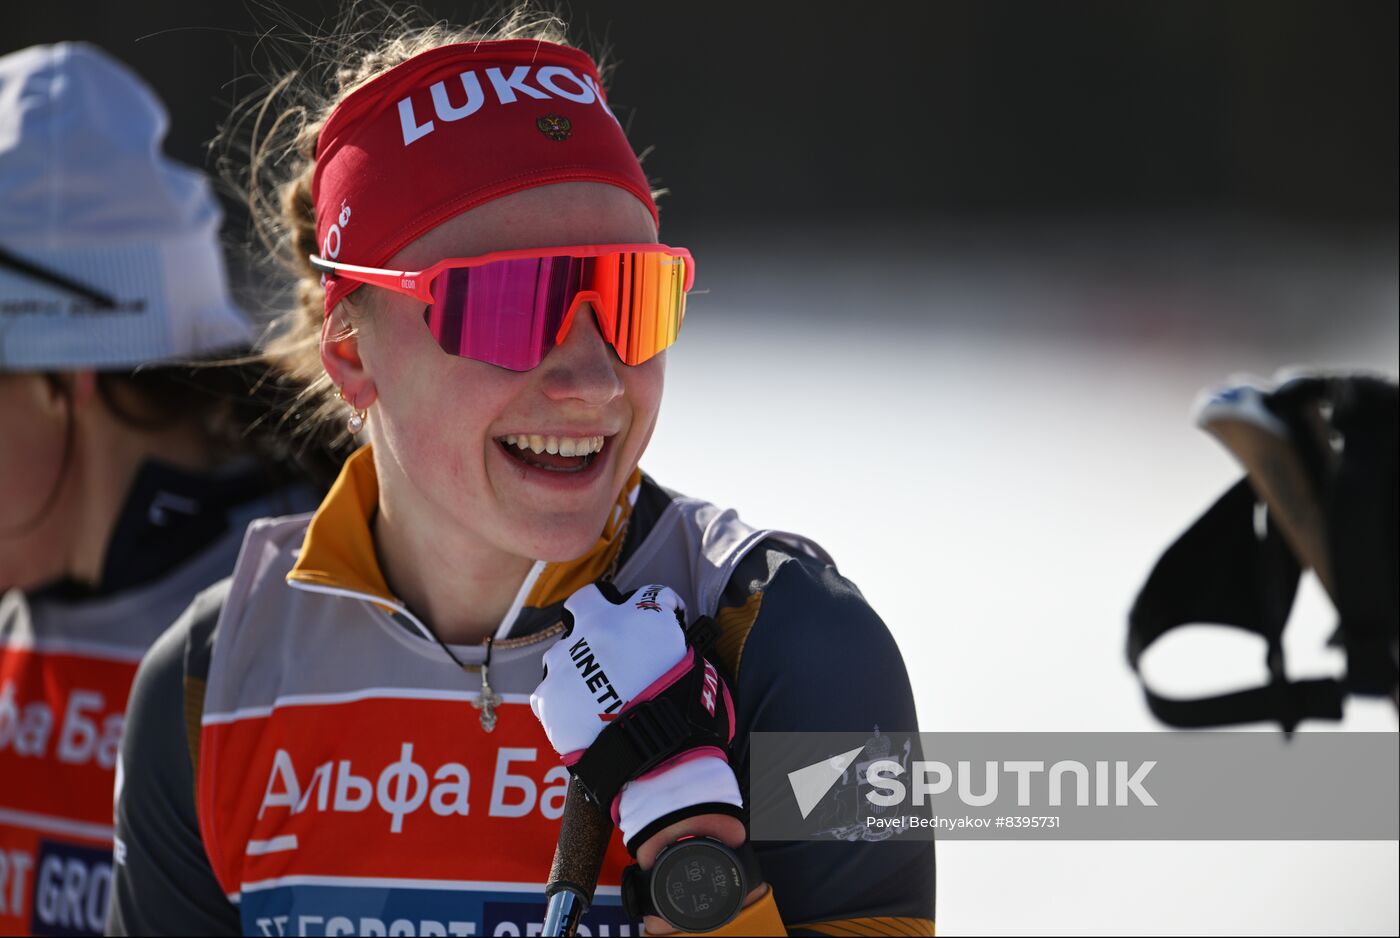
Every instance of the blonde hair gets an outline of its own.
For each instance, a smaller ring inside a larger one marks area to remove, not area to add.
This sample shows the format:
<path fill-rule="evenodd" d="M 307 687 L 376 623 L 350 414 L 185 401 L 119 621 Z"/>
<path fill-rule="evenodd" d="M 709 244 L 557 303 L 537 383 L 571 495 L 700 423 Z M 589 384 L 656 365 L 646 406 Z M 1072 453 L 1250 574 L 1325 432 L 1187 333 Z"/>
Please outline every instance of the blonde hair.
<path fill-rule="evenodd" d="M 268 89 L 238 107 L 216 143 L 223 143 L 220 173 L 247 205 L 262 268 L 270 266 L 283 281 L 290 277 L 290 301 L 273 322 L 262 354 L 270 369 L 302 388 L 281 419 L 294 432 L 317 437 L 329 448 L 344 448 L 350 441 L 344 427 L 347 410 L 322 366 L 318 347 L 324 316 L 324 289 L 306 257 L 317 252 L 315 215 L 311 189 L 317 138 L 330 111 L 351 92 L 399 64 L 429 50 L 448 44 L 507 39 L 528 39 L 568 45 L 568 27 L 560 13 L 533 0 L 500 6 L 470 25 L 460 27 L 431 19 L 421 8 L 358 3 L 329 34 L 314 35 L 302 24 L 286 23 L 304 34 L 293 43 L 302 48 L 299 65 L 288 61 Z M 604 47 L 592 53 L 605 89 L 612 68 Z"/>

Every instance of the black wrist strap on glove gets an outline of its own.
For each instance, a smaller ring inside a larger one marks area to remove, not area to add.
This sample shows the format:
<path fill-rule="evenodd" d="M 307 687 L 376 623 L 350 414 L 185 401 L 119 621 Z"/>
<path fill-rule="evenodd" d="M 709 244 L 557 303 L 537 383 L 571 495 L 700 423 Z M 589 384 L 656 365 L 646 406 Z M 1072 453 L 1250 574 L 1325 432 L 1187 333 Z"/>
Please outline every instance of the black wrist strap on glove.
<path fill-rule="evenodd" d="M 609 723 L 570 770 L 582 784 L 590 799 L 605 812 L 610 811 L 613 800 L 626 782 L 651 770 L 677 754 L 700 747 L 716 747 L 728 756 L 731 719 L 719 671 L 702 656 L 718 632 L 711 619 L 703 616 L 686 631 L 687 641 L 696 652 L 691 669 L 654 697 L 631 707 Z"/>

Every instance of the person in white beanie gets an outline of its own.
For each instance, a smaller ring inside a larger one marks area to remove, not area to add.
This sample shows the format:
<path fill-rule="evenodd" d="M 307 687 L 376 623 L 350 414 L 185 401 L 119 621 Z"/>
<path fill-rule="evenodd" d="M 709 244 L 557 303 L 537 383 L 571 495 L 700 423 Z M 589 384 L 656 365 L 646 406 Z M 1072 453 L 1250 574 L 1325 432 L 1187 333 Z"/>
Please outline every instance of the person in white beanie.
<path fill-rule="evenodd" d="M 278 405 L 246 364 L 219 368 L 218 363 L 251 350 L 254 327 L 230 299 L 219 240 L 220 209 L 203 174 L 166 158 L 160 150 L 169 119 L 154 92 L 126 67 L 91 44 L 64 43 L 32 47 L 0 57 L 0 934 L 102 933 L 111 878 L 113 791 L 121 786 L 116 757 L 130 683 L 143 653 L 199 591 L 230 573 L 249 520 L 311 509 L 320 498 L 307 467 L 269 432 L 248 435 L 251 424 L 273 424 Z"/>

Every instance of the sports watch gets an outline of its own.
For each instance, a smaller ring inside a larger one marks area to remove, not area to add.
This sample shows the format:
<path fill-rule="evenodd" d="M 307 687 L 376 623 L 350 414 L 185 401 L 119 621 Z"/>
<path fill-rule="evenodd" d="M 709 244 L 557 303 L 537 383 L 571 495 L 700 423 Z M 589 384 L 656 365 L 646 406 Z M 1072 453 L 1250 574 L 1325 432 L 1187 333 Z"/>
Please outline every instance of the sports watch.
<path fill-rule="evenodd" d="M 755 851 L 747 841 L 736 850 L 711 837 L 692 835 L 679 839 L 662 850 L 649 872 L 634 864 L 624 871 L 621 891 L 624 910 L 634 920 L 647 915 L 657 915 L 675 929 L 688 932 L 702 932 L 717 929 L 731 921 L 743 907 L 745 896 L 762 881 Z"/>

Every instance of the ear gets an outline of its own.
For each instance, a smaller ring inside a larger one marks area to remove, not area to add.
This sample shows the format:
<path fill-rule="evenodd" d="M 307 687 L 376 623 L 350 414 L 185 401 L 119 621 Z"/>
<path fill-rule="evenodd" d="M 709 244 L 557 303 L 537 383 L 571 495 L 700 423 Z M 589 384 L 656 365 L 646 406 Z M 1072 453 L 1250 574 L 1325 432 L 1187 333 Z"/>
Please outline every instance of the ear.
<path fill-rule="evenodd" d="M 86 409 L 96 394 L 96 372 L 92 370 L 73 371 L 53 373 L 49 374 L 47 400 L 54 409 L 68 411 L 76 414 Z"/>
<path fill-rule="evenodd" d="M 358 345 L 359 334 L 350 323 L 345 302 L 340 302 L 330 313 L 323 324 L 320 343 L 320 354 L 323 366 L 334 384 L 341 390 L 348 404 L 355 409 L 365 410 L 377 400 L 377 389 L 360 356 Z"/>

